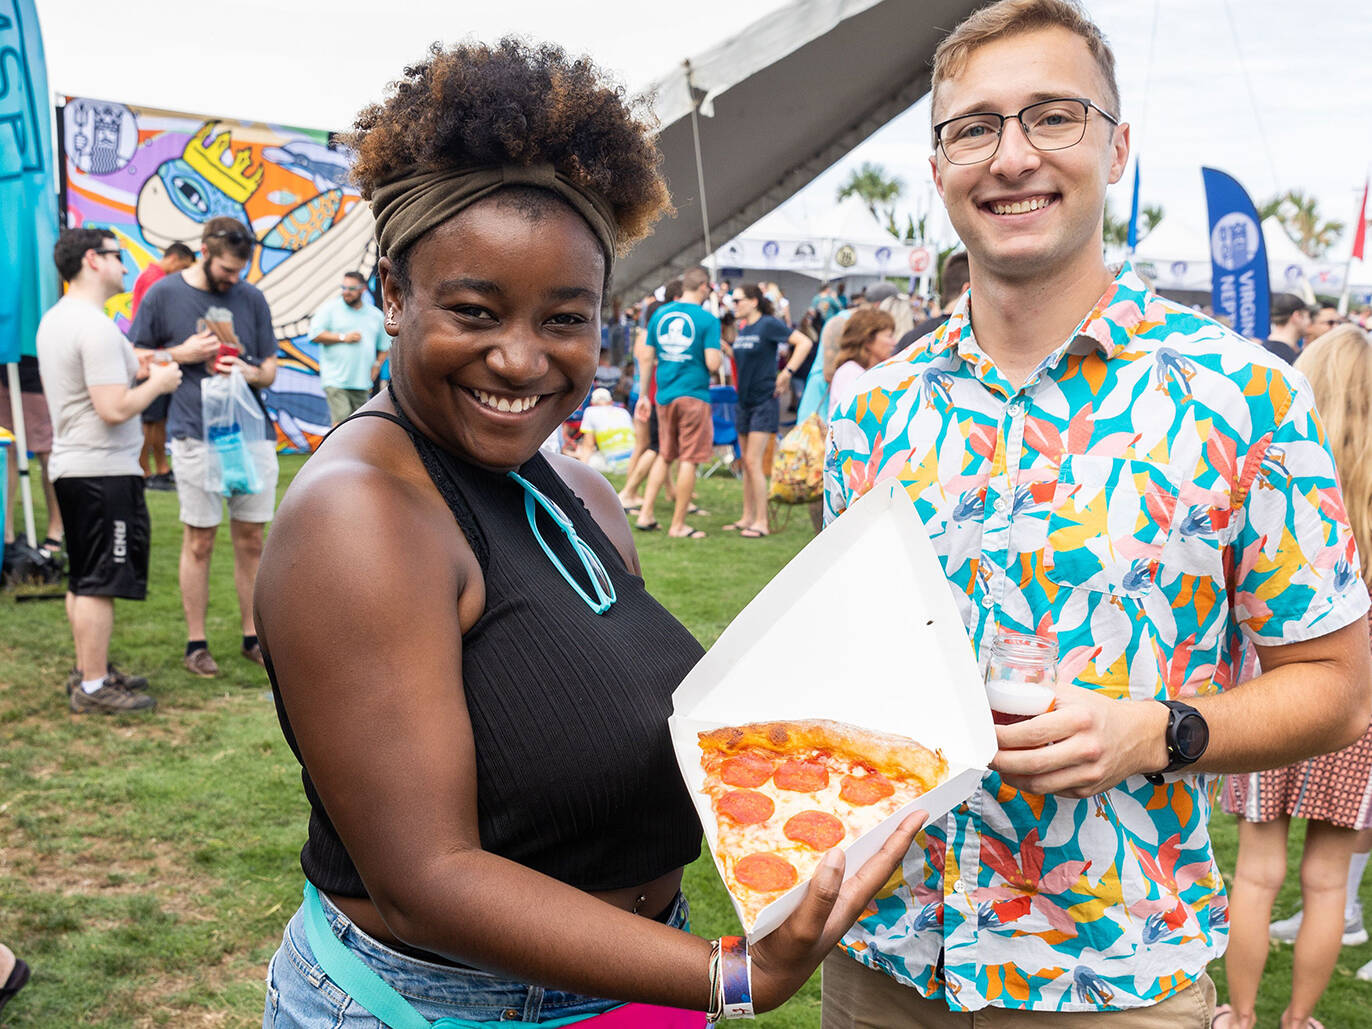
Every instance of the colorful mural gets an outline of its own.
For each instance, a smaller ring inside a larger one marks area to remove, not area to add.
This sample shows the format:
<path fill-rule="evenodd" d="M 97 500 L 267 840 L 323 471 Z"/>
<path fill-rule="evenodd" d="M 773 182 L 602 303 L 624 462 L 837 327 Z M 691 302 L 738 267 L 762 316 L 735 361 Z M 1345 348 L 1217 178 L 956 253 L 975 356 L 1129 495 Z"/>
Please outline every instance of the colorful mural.
<path fill-rule="evenodd" d="M 377 260 L 371 209 L 347 180 L 348 156 L 330 147 L 328 132 L 205 117 L 69 96 L 59 111 L 62 145 L 64 225 L 108 227 L 116 232 L 125 250 L 129 283 L 172 242 L 183 242 L 198 252 L 203 222 L 219 215 L 233 216 L 251 227 L 258 241 L 245 278 L 262 290 L 270 306 L 279 343 L 277 380 L 265 397 L 281 450 L 313 450 L 330 423 L 318 376 L 318 348 L 305 338 L 310 317 L 325 301 L 336 295 L 340 274 L 355 269 L 370 277 Z M 110 311 L 123 330 L 129 325 L 131 297 L 127 292 L 111 300 Z"/>

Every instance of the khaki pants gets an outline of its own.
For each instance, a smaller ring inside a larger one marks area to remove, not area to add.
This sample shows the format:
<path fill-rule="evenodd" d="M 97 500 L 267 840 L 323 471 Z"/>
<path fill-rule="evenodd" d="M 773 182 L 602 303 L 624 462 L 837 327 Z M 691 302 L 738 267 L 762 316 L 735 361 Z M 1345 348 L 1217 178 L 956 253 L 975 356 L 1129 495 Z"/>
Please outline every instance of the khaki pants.
<path fill-rule="evenodd" d="M 331 425 L 336 425 L 348 417 L 366 403 L 370 396 L 368 389 L 349 389 L 329 386 L 323 388 L 330 415 Z"/>
<path fill-rule="evenodd" d="M 974 1012 L 950 1012 L 944 1000 L 929 1000 L 882 972 L 868 968 L 836 949 L 822 964 L 822 1029 L 1018 1029 L 1058 1027 L 1081 1029 L 1209 1029 L 1216 998 L 1214 983 L 1204 974 L 1188 988 L 1155 1005 L 1131 1010 L 1095 1012 L 1037 1012 L 990 1007 Z"/>

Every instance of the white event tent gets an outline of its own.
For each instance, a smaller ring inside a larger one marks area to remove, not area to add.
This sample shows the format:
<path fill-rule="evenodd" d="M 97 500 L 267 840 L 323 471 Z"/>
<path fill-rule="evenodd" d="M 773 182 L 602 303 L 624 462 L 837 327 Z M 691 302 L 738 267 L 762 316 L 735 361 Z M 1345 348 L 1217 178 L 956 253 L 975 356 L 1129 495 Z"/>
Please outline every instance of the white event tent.
<path fill-rule="evenodd" d="M 1211 269 L 1208 231 L 1202 226 L 1192 225 L 1174 217 L 1165 219 L 1140 242 L 1133 257 L 1136 266 L 1158 289 L 1208 292 L 1211 288 Z M 1267 252 L 1270 289 L 1274 292 L 1291 292 L 1311 298 L 1317 272 L 1316 264 L 1299 249 L 1274 217 L 1270 217 L 1261 224 Z"/>
<path fill-rule="evenodd" d="M 932 54 L 943 34 L 981 4 L 973 0 L 798 0 L 691 59 L 655 84 L 664 172 L 677 210 L 676 217 L 662 222 L 617 265 L 614 291 L 627 298 L 644 294 L 743 233 L 855 147 L 929 91 Z M 862 256 L 876 266 L 878 250 L 889 241 L 868 240 L 873 249 Z M 892 256 L 892 274 L 909 273 L 901 257 Z M 817 226 L 804 226 L 807 239 Z"/>
<path fill-rule="evenodd" d="M 820 281 L 841 276 L 876 277 L 910 274 L 908 259 L 911 248 L 884 228 L 860 198 L 851 195 L 817 218 L 802 220 L 776 209 L 713 254 L 718 267 L 744 270 L 764 279 L 777 272 L 795 272 Z"/>

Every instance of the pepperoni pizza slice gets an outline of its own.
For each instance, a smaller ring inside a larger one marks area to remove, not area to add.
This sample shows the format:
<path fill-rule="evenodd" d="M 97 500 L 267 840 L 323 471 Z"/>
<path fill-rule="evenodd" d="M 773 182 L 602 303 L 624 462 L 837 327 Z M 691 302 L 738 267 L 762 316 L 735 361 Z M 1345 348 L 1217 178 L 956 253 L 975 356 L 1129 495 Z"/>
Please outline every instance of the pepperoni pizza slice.
<path fill-rule="evenodd" d="M 847 845 L 947 778 L 948 766 L 942 754 L 905 739 L 827 720 L 759 722 L 699 733 L 704 775 L 703 792 L 710 796 L 717 823 L 717 852 L 727 886 L 742 906 L 745 929 L 752 928 L 760 911 L 796 884 L 809 878 L 830 848 Z"/>

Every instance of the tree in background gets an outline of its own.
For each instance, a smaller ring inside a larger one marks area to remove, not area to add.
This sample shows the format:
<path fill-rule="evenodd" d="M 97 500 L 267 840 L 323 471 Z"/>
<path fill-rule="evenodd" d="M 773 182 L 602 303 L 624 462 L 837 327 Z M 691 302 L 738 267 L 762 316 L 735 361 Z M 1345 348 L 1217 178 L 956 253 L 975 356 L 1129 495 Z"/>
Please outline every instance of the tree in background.
<path fill-rule="evenodd" d="M 890 226 L 894 224 L 894 203 L 904 192 L 904 183 L 899 177 L 888 174 L 883 165 L 865 161 L 859 168 L 851 171 L 848 178 L 838 189 L 837 199 L 841 201 L 853 195 L 860 197 L 877 220 Z"/>
<path fill-rule="evenodd" d="M 1307 257 L 1314 259 L 1323 257 L 1340 236 L 1345 226 L 1342 222 L 1324 220 L 1316 199 L 1300 190 L 1289 190 L 1271 198 L 1260 207 L 1259 213 L 1262 220 L 1275 216 L 1289 237 Z"/>
<path fill-rule="evenodd" d="M 1129 221 L 1127 217 L 1122 219 L 1116 218 L 1108 202 L 1104 212 L 1103 238 L 1106 244 L 1112 246 L 1123 247 L 1127 246 Z M 1161 205 L 1144 205 L 1140 210 L 1140 221 L 1138 229 L 1138 241 L 1140 242 L 1162 221 L 1165 211 Z"/>

